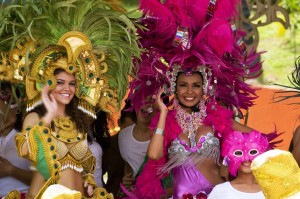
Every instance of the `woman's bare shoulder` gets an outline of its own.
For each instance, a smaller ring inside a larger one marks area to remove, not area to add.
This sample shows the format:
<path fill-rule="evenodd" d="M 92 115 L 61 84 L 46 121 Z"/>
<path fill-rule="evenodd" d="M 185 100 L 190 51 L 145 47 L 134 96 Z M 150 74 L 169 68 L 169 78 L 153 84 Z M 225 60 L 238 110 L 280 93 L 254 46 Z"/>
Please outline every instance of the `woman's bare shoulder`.
<path fill-rule="evenodd" d="M 38 114 L 36 112 L 32 112 L 28 114 L 25 118 L 23 122 L 23 129 L 26 129 L 27 127 L 31 127 L 35 125 L 39 122 L 40 118 Z"/>

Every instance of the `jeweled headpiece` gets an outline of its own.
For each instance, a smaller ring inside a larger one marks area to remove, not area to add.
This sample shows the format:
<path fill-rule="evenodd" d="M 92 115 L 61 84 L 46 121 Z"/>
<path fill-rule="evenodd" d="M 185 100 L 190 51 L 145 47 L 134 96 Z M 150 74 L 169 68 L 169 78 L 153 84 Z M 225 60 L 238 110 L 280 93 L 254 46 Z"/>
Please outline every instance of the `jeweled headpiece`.
<path fill-rule="evenodd" d="M 176 77 L 179 71 L 188 75 L 194 72 L 200 72 L 203 77 L 204 86 L 203 89 L 205 94 L 211 99 L 216 98 L 226 104 L 229 108 L 246 109 L 253 104 L 252 100 L 256 98 L 254 90 L 243 80 L 250 78 L 255 78 L 260 74 L 261 64 L 257 59 L 258 54 L 253 52 L 247 53 L 245 44 L 242 41 L 243 33 L 233 25 L 237 12 L 238 0 L 165 0 L 163 4 L 160 0 L 141 0 L 139 8 L 143 11 L 143 16 L 139 22 L 147 28 L 139 30 L 140 41 L 141 47 L 145 48 L 148 57 L 152 57 L 150 66 L 155 66 L 159 62 L 168 66 L 165 71 L 159 71 L 169 79 L 168 90 L 171 94 L 175 91 Z"/>
<path fill-rule="evenodd" d="M 49 84 L 51 89 L 55 88 L 56 82 L 53 72 L 57 69 L 62 69 L 71 74 L 74 74 L 76 81 L 76 95 L 79 99 L 79 109 L 95 118 L 97 109 L 110 113 L 120 107 L 120 103 L 124 96 L 128 85 L 128 75 L 131 75 L 132 60 L 132 56 L 139 56 L 139 48 L 136 42 L 136 33 L 134 25 L 128 17 L 122 8 L 116 1 L 96 0 L 87 1 L 83 0 L 68 1 L 56 0 L 52 1 L 42 0 L 40 1 L 28 1 L 6 7 L 2 14 L 6 19 L 1 32 L 1 42 L 10 47 L 10 61 L 14 63 L 21 71 L 26 80 L 26 91 L 28 99 L 27 110 L 31 110 L 41 103 L 40 96 L 40 91 L 45 84 Z M 5 48 L 0 50 L 5 52 Z"/>

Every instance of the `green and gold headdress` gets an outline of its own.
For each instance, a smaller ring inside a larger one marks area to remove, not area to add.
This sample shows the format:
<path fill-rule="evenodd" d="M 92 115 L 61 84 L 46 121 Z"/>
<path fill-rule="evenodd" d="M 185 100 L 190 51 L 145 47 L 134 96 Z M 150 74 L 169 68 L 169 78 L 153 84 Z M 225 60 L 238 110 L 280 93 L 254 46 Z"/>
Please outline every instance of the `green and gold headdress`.
<path fill-rule="evenodd" d="M 0 28 L 1 38 L 0 45 L 11 46 L 9 53 L 11 54 L 10 59 L 16 58 L 15 62 L 22 73 L 26 74 L 26 91 L 28 99 L 27 110 L 31 110 L 40 104 L 40 91 L 44 84 L 49 84 L 53 89 L 55 86 L 55 79 L 52 72 L 57 68 L 61 68 L 70 73 L 75 75 L 77 85 L 76 96 L 80 99 L 79 108 L 88 114 L 95 117 L 96 106 L 106 112 L 110 113 L 114 110 L 120 108 L 121 101 L 126 93 L 128 86 L 128 78 L 132 73 L 132 56 L 139 57 L 139 50 L 136 40 L 136 33 L 135 26 L 125 13 L 120 5 L 114 1 L 94 0 L 71 0 L 67 1 L 59 0 L 46 0 L 36 1 L 28 1 L 9 4 L 2 12 L 3 21 Z M 0 48 L 1 52 L 5 50 Z"/>

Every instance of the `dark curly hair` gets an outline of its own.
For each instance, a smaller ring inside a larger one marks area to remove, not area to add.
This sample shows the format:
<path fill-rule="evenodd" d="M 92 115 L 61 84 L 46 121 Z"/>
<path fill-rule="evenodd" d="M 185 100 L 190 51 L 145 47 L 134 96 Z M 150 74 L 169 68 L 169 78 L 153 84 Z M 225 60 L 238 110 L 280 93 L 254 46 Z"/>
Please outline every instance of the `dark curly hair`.
<path fill-rule="evenodd" d="M 105 153 L 110 147 L 110 136 L 108 126 L 107 113 L 103 111 L 99 111 L 97 114 L 97 118 L 95 119 L 91 125 L 91 134 L 89 134 L 89 142 L 92 139 L 96 140 L 99 143 Z"/>

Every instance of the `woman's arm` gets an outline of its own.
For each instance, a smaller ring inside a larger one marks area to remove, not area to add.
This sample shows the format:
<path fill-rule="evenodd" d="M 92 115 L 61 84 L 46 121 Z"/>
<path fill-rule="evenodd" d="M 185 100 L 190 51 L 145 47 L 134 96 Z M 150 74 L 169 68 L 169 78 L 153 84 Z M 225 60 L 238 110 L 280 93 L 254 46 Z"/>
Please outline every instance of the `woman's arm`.
<path fill-rule="evenodd" d="M 236 121 L 232 119 L 232 126 L 233 130 L 239 131 L 241 132 L 248 133 L 252 131 L 253 131 L 253 129 Z"/>
<path fill-rule="evenodd" d="M 294 157 L 298 164 L 299 166 L 300 164 L 300 127 L 299 125 L 296 129 L 292 139 L 293 148 L 292 153 Z"/>
<path fill-rule="evenodd" d="M 10 163 L 7 159 L 0 157 L 0 169 L 1 167 L 0 174 L 0 178 L 7 176 L 10 176 L 28 185 L 31 183 L 33 172 L 29 170 L 25 170 L 17 167 Z"/>
<path fill-rule="evenodd" d="M 133 171 L 130 165 L 126 162 L 125 161 L 124 174 L 124 175 L 122 179 L 122 183 L 125 188 L 130 191 L 132 190 L 132 186 L 133 186 L 135 182 L 135 178 L 133 176 Z"/>
<path fill-rule="evenodd" d="M 28 141 L 26 137 L 26 131 L 27 128 L 31 128 L 36 125 L 37 125 L 40 120 L 39 115 L 35 112 L 31 112 L 33 113 L 29 113 L 25 118 L 23 122 L 22 131 L 22 135 L 18 135 L 15 137 L 23 138 L 21 139 L 25 141 L 22 141 L 18 142 L 16 138 L 17 147 L 20 151 L 19 152 L 21 156 L 25 156 L 27 155 L 29 151 L 28 146 Z M 18 143 L 21 143 L 19 146 Z"/>
<path fill-rule="evenodd" d="M 165 124 L 167 116 L 168 110 L 166 106 L 161 98 L 161 94 L 163 93 L 163 89 L 160 89 L 158 92 L 156 99 L 156 105 L 158 108 L 160 112 L 160 115 L 156 130 L 155 130 L 153 135 L 151 137 L 150 142 L 148 148 L 147 154 L 150 159 L 154 159 L 155 160 L 160 159 L 163 155 L 163 148 L 164 134 Z"/>

